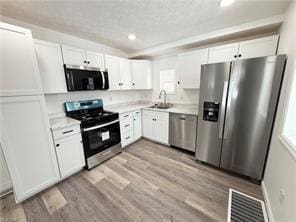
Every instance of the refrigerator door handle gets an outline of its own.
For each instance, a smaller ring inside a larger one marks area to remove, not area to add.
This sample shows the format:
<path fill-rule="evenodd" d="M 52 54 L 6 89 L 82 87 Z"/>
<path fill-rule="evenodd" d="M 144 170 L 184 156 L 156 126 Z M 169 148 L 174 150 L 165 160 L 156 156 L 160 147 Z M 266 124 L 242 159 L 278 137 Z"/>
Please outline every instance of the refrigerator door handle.
<path fill-rule="evenodd" d="M 228 121 L 230 117 L 231 111 L 231 104 L 232 96 L 234 85 L 234 81 L 232 80 L 233 81 L 229 81 L 229 88 L 227 104 L 226 109 L 226 113 L 225 118 L 226 118 L 224 130 L 224 137 L 222 138 L 227 139 L 228 133 L 229 121 Z"/>
<path fill-rule="evenodd" d="M 220 116 L 219 120 L 220 118 L 219 131 L 219 138 L 222 138 L 223 128 L 225 116 L 225 109 L 227 96 L 228 82 L 229 81 L 224 81 L 223 93 L 222 97 L 222 101 L 220 111 Z"/>

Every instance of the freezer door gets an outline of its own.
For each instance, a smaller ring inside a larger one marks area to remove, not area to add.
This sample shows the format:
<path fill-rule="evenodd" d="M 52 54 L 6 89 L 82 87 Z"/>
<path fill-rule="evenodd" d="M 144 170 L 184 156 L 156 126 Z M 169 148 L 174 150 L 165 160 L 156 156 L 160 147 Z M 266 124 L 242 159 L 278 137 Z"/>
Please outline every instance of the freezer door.
<path fill-rule="evenodd" d="M 252 179 L 260 181 L 262 177 L 272 130 L 280 89 L 285 63 L 285 54 L 278 56 L 262 57 L 253 59 L 239 60 L 233 63 L 229 84 L 229 93 L 225 121 L 224 135 L 220 167 L 252 178 Z"/>
<path fill-rule="evenodd" d="M 219 167 L 220 160 L 222 140 L 226 101 L 228 89 L 228 83 L 231 63 L 216 63 L 212 64 L 202 65 L 201 70 L 201 78 L 199 104 L 198 126 L 197 135 L 196 155 L 196 159 Z"/>

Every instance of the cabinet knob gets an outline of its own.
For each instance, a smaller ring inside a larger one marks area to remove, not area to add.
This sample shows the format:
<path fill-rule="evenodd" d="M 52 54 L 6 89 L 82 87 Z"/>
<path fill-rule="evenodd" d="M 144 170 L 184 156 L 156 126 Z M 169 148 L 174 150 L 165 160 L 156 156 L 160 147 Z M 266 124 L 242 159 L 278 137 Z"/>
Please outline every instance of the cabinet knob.
<path fill-rule="evenodd" d="M 177 84 L 180 84 L 180 81 L 178 81 Z"/>
<path fill-rule="evenodd" d="M 237 55 L 234 55 L 234 58 L 237 58 Z"/>
<path fill-rule="evenodd" d="M 87 64 L 90 64 L 90 61 L 88 61 Z"/>
<path fill-rule="evenodd" d="M 132 85 L 135 85 L 135 83 L 132 83 Z"/>
<path fill-rule="evenodd" d="M 87 61 L 84 61 L 84 63 L 87 63 Z"/>
<path fill-rule="evenodd" d="M 61 144 L 56 144 L 56 147 L 59 147 L 60 145 Z"/>
<path fill-rule="evenodd" d="M 239 53 L 238 57 L 242 57 L 241 53 L 240 55 Z"/>

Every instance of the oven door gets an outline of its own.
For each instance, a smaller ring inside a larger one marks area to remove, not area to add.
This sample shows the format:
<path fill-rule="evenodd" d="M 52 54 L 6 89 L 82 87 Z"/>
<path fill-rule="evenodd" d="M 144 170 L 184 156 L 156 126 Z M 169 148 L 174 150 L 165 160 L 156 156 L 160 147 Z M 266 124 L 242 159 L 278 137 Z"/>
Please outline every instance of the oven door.
<path fill-rule="evenodd" d="M 119 120 L 116 120 L 111 122 L 100 125 L 82 129 L 82 133 L 83 139 L 84 149 L 86 157 L 87 158 L 103 151 L 121 142 L 120 135 L 120 129 Z"/>

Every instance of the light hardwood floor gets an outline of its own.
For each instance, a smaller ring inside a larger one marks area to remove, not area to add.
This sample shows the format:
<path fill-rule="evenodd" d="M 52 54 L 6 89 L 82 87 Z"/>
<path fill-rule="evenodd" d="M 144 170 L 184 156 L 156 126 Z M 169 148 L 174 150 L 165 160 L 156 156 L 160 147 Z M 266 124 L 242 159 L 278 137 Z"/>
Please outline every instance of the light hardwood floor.
<path fill-rule="evenodd" d="M 12 194 L 1 200 L 1 212 L 0 221 L 34 221 L 38 222 L 57 221 L 85 222 L 92 221 L 113 221 L 117 222 L 132 221 L 226 221 L 228 196 L 228 188 L 233 188 L 258 198 L 262 200 L 262 194 L 259 186 L 204 165 L 196 164 L 194 156 L 176 149 L 157 144 L 146 140 L 141 140 L 126 148 L 123 152 L 90 171 L 85 170 L 65 180 L 45 191 L 17 205 L 14 202 Z"/>

